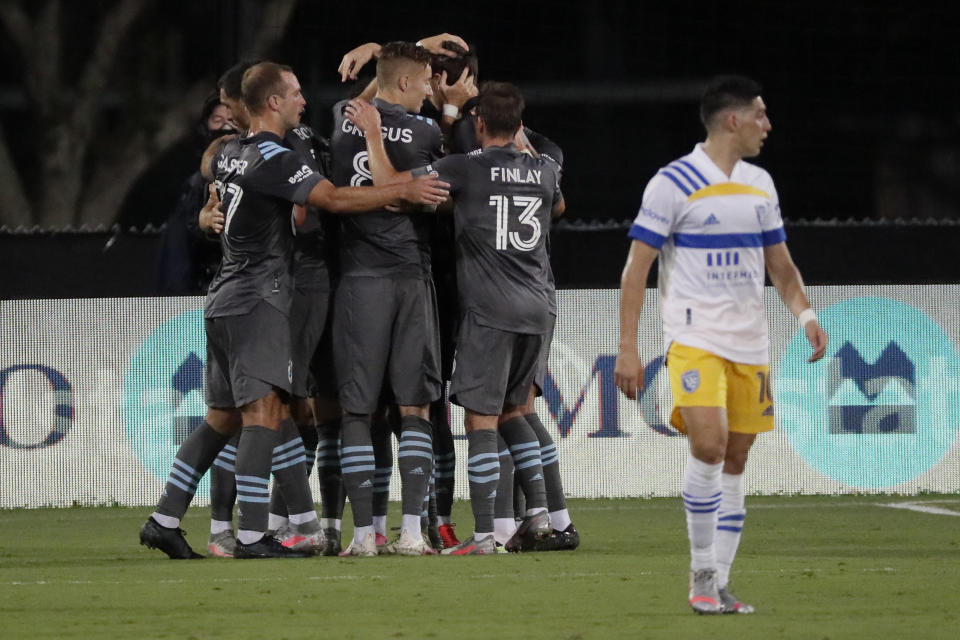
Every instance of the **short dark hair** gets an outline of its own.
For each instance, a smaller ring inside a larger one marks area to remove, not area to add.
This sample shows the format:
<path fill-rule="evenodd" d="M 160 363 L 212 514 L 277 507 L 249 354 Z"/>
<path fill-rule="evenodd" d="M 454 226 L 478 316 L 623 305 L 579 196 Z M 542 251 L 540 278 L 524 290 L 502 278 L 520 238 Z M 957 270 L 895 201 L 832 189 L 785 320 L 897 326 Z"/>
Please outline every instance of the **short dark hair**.
<path fill-rule="evenodd" d="M 395 41 L 382 45 L 378 59 L 376 70 L 378 85 L 383 86 L 386 80 L 395 76 L 403 63 L 417 63 L 425 67 L 431 63 L 431 56 L 429 52 L 413 43 L 402 41 Z"/>
<path fill-rule="evenodd" d="M 261 62 L 252 66 L 243 74 L 242 87 L 242 95 L 244 103 L 251 114 L 262 114 L 270 95 L 276 95 L 286 96 L 287 85 L 282 76 L 284 72 L 293 72 L 291 67 L 270 62 Z"/>
<path fill-rule="evenodd" d="M 242 100 L 242 81 L 244 73 L 258 62 L 254 61 L 241 61 L 225 71 L 218 81 L 216 89 L 223 90 L 228 98 L 238 100 Z"/>
<path fill-rule="evenodd" d="M 487 131 L 494 136 L 513 136 L 522 123 L 522 114 L 525 104 L 521 93 L 515 85 L 504 82 L 486 82 L 481 86 L 476 111 L 478 117 L 482 118 Z"/>
<path fill-rule="evenodd" d="M 703 92 L 700 105 L 700 118 L 704 126 L 709 129 L 714 116 L 721 111 L 731 107 L 742 107 L 749 106 L 755 98 L 761 95 L 763 87 L 757 82 L 744 76 L 732 75 L 716 76 L 708 83 Z"/>
<path fill-rule="evenodd" d="M 447 40 L 442 43 L 443 48 L 456 54 L 456 56 L 452 57 L 440 54 L 434 54 L 431 58 L 431 66 L 434 74 L 439 74 L 446 71 L 448 82 L 455 82 L 463 72 L 464 68 L 468 68 L 468 75 L 476 78 L 478 74 L 478 58 L 475 47 L 471 43 L 469 51 L 453 41 Z"/>

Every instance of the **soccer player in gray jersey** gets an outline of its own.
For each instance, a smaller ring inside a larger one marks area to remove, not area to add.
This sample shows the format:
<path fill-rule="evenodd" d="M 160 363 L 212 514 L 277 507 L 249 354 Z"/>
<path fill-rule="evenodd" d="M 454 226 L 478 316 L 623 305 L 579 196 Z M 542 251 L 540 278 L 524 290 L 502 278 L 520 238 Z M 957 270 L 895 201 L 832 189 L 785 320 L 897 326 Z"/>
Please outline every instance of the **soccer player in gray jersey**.
<path fill-rule="evenodd" d="M 436 301 L 431 275 L 429 241 L 430 218 L 421 214 L 372 209 L 364 214 L 343 219 L 340 241 L 340 278 L 334 308 L 334 356 L 340 403 L 343 408 L 341 465 L 343 482 L 354 514 L 354 540 L 343 554 L 367 556 L 376 554 L 372 507 L 375 461 L 371 433 L 372 415 L 379 405 L 384 382 L 401 415 L 399 452 L 397 458 L 402 484 L 402 520 L 400 538 L 392 548 L 400 554 L 419 555 L 434 553 L 421 535 L 420 516 L 432 468 L 432 426 L 429 420 L 429 404 L 440 397 L 440 369 Z M 373 103 L 382 115 L 382 136 L 395 163 L 406 169 L 423 166 L 441 156 L 441 132 L 435 121 L 416 115 L 430 90 L 429 53 L 411 43 L 397 42 L 383 45 L 377 65 L 377 93 Z M 334 129 L 331 140 L 334 163 L 333 181 L 337 185 L 371 185 L 364 134 L 344 116 L 345 101 L 334 106 Z"/>
<path fill-rule="evenodd" d="M 550 534 L 538 440 L 523 415 L 538 370 L 542 349 L 555 319 L 550 300 L 553 279 L 545 245 L 553 210 L 563 206 L 559 188 L 559 166 L 547 159 L 533 157 L 519 151 L 512 142 L 521 125 L 523 99 L 516 87 L 505 83 L 487 83 L 481 91 L 477 111 L 477 132 L 483 151 L 447 157 L 412 172 L 396 172 L 376 136 L 366 138 L 374 184 L 388 184 L 435 171 L 451 183 L 456 231 L 457 271 L 462 317 L 450 398 L 465 408 L 468 443 L 468 474 L 475 527 L 473 535 L 458 546 L 444 551 L 452 555 L 495 554 L 493 515 L 500 466 L 497 441 L 498 427 L 511 450 L 523 483 L 529 490 L 529 509 L 516 535 L 530 545 Z M 380 129 L 377 112 L 361 101 L 352 101 L 347 113 L 364 132 Z"/>
<path fill-rule="evenodd" d="M 301 223 L 303 209 L 292 215 L 290 205 L 308 205 L 336 212 L 364 211 L 404 200 L 434 205 L 446 198 L 445 184 L 431 178 L 371 189 L 337 188 L 281 143 L 286 131 L 298 125 L 305 103 L 296 77 L 289 68 L 266 62 L 251 67 L 243 76 L 243 97 L 250 116 L 250 136 L 227 143 L 215 161 L 224 218 L 221 239 L 224 258 L 208 293 L 205 316 L 208 349 L 207 372 L 208 420 L 191 434 L 178 451 L 158 506 L 140 531 L 141 543 L 163 551 L 172 558 L 200 558 L 189 546 L 178 526 L 201 478 L 231 435 L 242 425 L 235 466 L 240 515 L 235 558 L 300 557 L 306 555 L 284 547 L 275 537 L 266 536 L 269 496 L 268 487 L 275 445 L 290 419 L 288 400 L 291 384 L 289 313 L 292 294 L 292 218 Z M 302 459 L 292 465 L 305 474 Z"/>

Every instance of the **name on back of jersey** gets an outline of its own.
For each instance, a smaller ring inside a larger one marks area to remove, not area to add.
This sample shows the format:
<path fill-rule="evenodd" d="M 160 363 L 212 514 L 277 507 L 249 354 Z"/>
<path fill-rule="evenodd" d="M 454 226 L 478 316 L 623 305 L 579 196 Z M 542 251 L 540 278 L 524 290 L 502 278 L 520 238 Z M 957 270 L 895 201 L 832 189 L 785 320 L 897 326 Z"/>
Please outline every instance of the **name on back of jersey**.
<path fill-rule="evenodd" d="M 305 141 L 310 139 L 312 135 L 312 130 L 307 126 L 301 126 L 290 130 L 290 133 L 294 134 L 301 140 Z"/>
<path fill-rule="evenodd" d="M 492 182 L 520 183 L 527 184 L 541 184 L 542 171 L 536 170 L 523 170 L 519 168 L 503 167 L 491 167 L 490 171 L 491 173 L 490 178 Z"/>
<path fill-rule="evenodd" d="M 381 129 L 383 139 L 392 142 L 398 142 L 406 144 L 413 142 L 413 131 L 409 128 L 398 128 L 382 126 Z M 363 132 L 356 127 L 350 120 L 344 119 L 340 129 L 345 133 L 361 137 L 365 137 Z"/>
<path fill-rule="evenodd" d="M 245 169 L 247 168 L 248 162 L 244 160 L 239 160 L 235 158 L 227 158 L 225 154 L 220 154 L 217 163 L 218 170 L 228 173 L 234 173 L 237 175 L 244 175 Z"/>

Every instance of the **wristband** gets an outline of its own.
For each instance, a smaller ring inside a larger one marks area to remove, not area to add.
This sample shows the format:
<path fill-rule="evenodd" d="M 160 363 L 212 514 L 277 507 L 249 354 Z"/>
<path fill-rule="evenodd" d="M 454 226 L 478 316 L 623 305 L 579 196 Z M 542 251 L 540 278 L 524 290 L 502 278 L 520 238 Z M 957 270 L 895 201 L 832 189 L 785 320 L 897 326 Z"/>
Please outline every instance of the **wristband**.
<path fill-rule="evenodd" d="M 815 312 L 811 308 L 807 308 L 800 313 L 797 317 L 798 324 L 802 328 L 808 323 L 812 321 L 817 321 L 817 317 Z"/>
<path fill-rule="evenodd" d="M 423 45 L 422 41 L 418 40 L 415 44 L 416 47 L 423 47 Z"/>
<path fill-rule="evenodd" d="M 454 119 L 459 118 L 460 110 L 457 106 L 453 104 L 448 103 L 443 105 L 442 110 L 443 116 L 448 116 Z"/>

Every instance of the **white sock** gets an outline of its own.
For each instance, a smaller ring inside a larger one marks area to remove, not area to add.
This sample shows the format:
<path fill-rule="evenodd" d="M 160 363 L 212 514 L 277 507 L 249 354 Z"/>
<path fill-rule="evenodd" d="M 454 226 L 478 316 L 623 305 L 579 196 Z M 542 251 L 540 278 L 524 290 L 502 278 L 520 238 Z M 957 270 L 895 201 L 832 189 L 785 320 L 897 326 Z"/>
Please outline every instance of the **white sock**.
<path fill-rule="evenodd" d="M 438 516 L 437 518 L 438 526 L 440 526 L 450 524 L 450 517 L 446 516 Z"/>
<path fill-rule="evenodd" d="M 239 530 L 237 536 L 238 541 L 243 544 L 251 544 L 261 540 L 264 536 L 263 532 L 247 530 Z"/>
<path fill-rule="evenodd" d="M 386 526 L 387 516 L 383 516 L 373 516 L 373 526 L 375 533 L 380 534 L 386 536 Z"/>
<path fill-rule="evenodd" d="M 691 552 L 691 569 L 695 571 L 701 569 L 716 569 L 715 541 L 717 522 L 717 512 L 721 499 L 722 488 L 720 479 L 723 463 L 711 464 L 698 460 L 690 453 L 683 475 L 683 500 L 686 513 L 687 526 Z"/>
<path fill-rule="evenodd" d="M 175 517 L 163 515 L 156 512 L 154 512 L 151 517 L 159 524 L 164 527 L 169 528 L 178 528 L 180 523 L 180 519 Z"/>
<path fill-rule="evenodd" d="M 420 515 L 415 515 L 403 514 L 401 527 L 411 532 L 415 532 L 419 535 L 420 529 L 421 519 Z"/>
<path fill-rule="evenodd" d="M 561 510 L 552 512 L 549 513 L 552 528 L 557 531 L 562 531 L 572 524 L 572 521 L 566 508 Z"/>
<path fill-rule="evenodd" d="M 211 536 L 228 530 L 232 531 L 232 522 L 226 521 L 211 520 L 210 526 L 210 530 Z"/>
<path fill-rule="evenodd" d="M 297 525 L 306 523 L 311 522 L 318 519 L 315 509 L 310 511 L 298 514 L 290 514 L 289 517 L 290 522 Z"/>
<path fill-rule="evenodd" d="M 527 509 L 526 512 L 526 516 L 532 516 L 537 514 L 538 513 L 547 511 L 547 507 L 538 507 L 536 508 Z"/>
<path fill-rule="evenodd" d="M 472 535 L 474 542 L 479 542 L 489 537 L 495 535 L 490 532 L 478 532 L 474 531 Z"/>
<path fill-rule="evenodd" d="M 288 518 L 285 516 L 281 516 L 276 514 L 270 513 L 268 517 L 268 529 L 274 531 L 278 531 L 282 527 L 288 522 Z"/>
<path fill-rule="evenodd" d="M 517 528 L 516 521 L 511 517 L 506 518 L 494 518 L 494 535 L 497 543 L 504 544 L 510 539 Z"/>
<path fill-rule="evenodd" d="M 367 535 L 375 535 L 375 531 L 373 525 L 366 526 L 356 527 L 355 526 L 354 531 L 353 540 L 359 545 Z"/>
<path fill-rule="evenodd" d="M 718 513 L 718 520 L 716 538 L 716 555 L 718 574 L 718 585 L 724 587 L 728 586 L 730 569 L 736 555 L 740 540 L 746 512 L 745 507 L 745 484 L 743 475 L 721 474 L 722 495 Z"/>
<path fill-rule="evenodd" d="M 321 518 L 320 521 L 321 527 L 325 528 L 334 528 L 338 531 L 342 531 L 342 522 L 340 519 L 326 518 Z"/>

